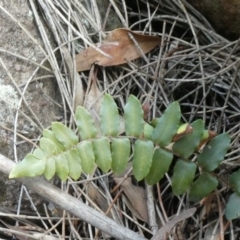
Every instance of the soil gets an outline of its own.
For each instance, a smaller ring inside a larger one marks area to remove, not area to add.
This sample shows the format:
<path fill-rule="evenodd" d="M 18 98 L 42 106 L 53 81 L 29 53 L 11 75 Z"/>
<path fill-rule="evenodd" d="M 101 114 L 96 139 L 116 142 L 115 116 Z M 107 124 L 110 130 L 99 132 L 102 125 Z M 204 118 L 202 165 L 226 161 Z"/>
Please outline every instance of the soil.
<path fill-rule="evenodd" d="M 15 125 L 18 133 L 31 140 L 37 139 L 41 133 L 41 129 L 36 119 L 31 113 L 30 107 L 44 128 L 48 127 L 52 121 L 61 119 L 62 115 L 62 110 L 53 102 L 55 101 L 61 104 L 61 99 L 57 84 L 54 77 L 49 78 L 50 73 L 41 69 L 37 70 L 37 66 L 27 60 L 39 63 L 44 60 L 44 55 L 41 50 L 42 42 L 28 2 L 24 0 L 14 1 L 5 0 L 1 1 L 0 16 L 0 46 L 1 46 L 0 57 L 5 65 L 5 69 L 0 63 L 0 153 L 15 161 L 20 161 L 25 155 L 31 151 L 31 145 L 19 137 L 14 138 L 13 130 Z M 15 211 L 19 202 L 19 195 L 21 190 L 21 186 L 17 181 L 8 179 L 8 176 L 0 175 L 0 209 L 3 211 Z M 115 13 L 111 10 L 105 29 L 109 31 L 121 26 L 121 24 Z M 103 20 L 109 4 L 108 0 L 101 1 L 97 1 Z M 29 201 L 27 197 L 21 201 L 21 209 L 26 210 L 30 209 Z M 41 200 L 35 195 L 32 196 L 35 204 L 40 206 Z M 20 98 L 22 93 L 26 101 L 27 105 Z M 27 59 L 23 60 L 16 56 L 16 54 Z M 19 107 L 18 118 L 16 115 L 18 106 Z M 54 47 L 54 38 L 51 43 Z M 20 89 L 17 91 L 16 85 Z M 34 42 L 31 38 L 35 38 Z M 30 85 L 28 83 L 31 78 Z M 6 127 L 10 129 L 6 131 Z M 21 29 L 20 25 L 24 26 Z"/>
<path fill-rule="evenodd" d="M 31 144 L 27 143 L 20 136 L 15 139 L 12 131 L 6 130 L 1 126 L 7 127 L 12 130 L 17 122 L 17 132 L 27 138 L 34 140 L 40 135 L 39 125 L 31 114 L 29 108 L 35 113 L 43 127 L 48 127 L 51 122 L 61 115 L 60 109 L 56 106 L 52 100 L 58 99 L 58 94 L 54 78 L 47 77 L 42 80 L 35 80 L 41 76 L 50 75 L 44 70 L 38 70 L 32 81 L 25 90 L 26 84 L 32 76 L 38 67 L 26 61 L 20 59 L 13 54 L 17 54 L 28 59 L 39 63 L 43 60 L 44 56 L 41 51 L 39 46 L 30 39 L 29 34 L 41 45 L 41 40 L 37 31 L 30 7 L 26 1 L 10 1 L 6 0 L 1 2 L 0 17 L 0 44 L 1 48 L 0 55 L 3 64 L 0 64 L 0 147 L 0 152 L 9 158 L 19 162 L 31 149 Z M 9 180 L 7 176 L 0 175 L 0 207 L 14 211 L 17 206 L 21 186 L 15 180 Z M 21 104 L 21 97 L 16 87 L 17 86 L 24 97 L 28 106 Z M 29 203 L 25 197 L 26 202 L 22 202 L 22 207 L 29 208 Z M 18 113 L 18 118 L 16 118 L 16 108 L 20 105 L 20 110 Z M 19 27 L 19 24 L 22 24 L 28 33 Z M 4 10 L 11 14 L 12 18 L 7 15 Z M 34 202 L 39 201 L 35 197 Z M 17 22 L 12 19 L 15 18 Z"/>
<path fill-rule="evenodd" d="M 188 0 L 188 2 L 192 5 L 200 12 L 204 15 L 213 26 L 216 31 L 221 35 L 225 37 L 230 40 L 236 40 L 238 39 L 240 35 L 239 22 L 239 17 L 240 9 L 239 11 L 240 1 L 238 0 L 218 0 L 210 1 L 204 0 L 198 1 L 192 0 Z"/>
<path fill-rule="evenodd" d="M 40 64 L 44 59 L 44 55 L 41 49 L 42 44 L 40 34 L 38 33 L 31 9 L 26 0 L 4 0 L 0 2 L 0 68 L 0 153 L 15 161 L 20 161 L 32 148 L 31 143 L 27 142 L 24 138 L 34 142 L 38 139 L 41 134 L 41 129 L 50 126 L 51 122 L 63 118 L 62 109 L 54 103 L 62 104 L 57 84 L 54 77 L 54 73 L 45 70 L 33 64 L 32 61 Z M 7 176 L 0 175 L 0 212 L 16 212 L 20 203 L 21 205 L 21 214 L 29 215 L 34 211 L 33 207 L 37 207 L 38 212 L 42 210 L 43 200 L 25 189 L 16 180 L 9 180 Z M 191 92 L 193 88 L 197 88 L 199 83 L 196 80 L 196 83 L 186 82 L 187 86 L 182 84 L 173 94 L 175 99 L 179 98 L 186 93 Z M 116 18 L 116 13 L 112 13 L 112 17 L 107 23 L 105 29 L 110 30 L 120 27 L 121 23 Z M 109 0 L 96 0 L 102 7 L 104 3 L 109 3 Z M 98 10 L 104 15 L 108 11 L 104 8 Z M 12 132 L 15 128 L 18 136 Z M 51 45 L 55 45 L 53 38 Z M 185 63 L 179 66 L 185 67 Z M 188 113 L 189 109 L 183 110 Z M 11 13 L 10 17 L 6 12 Z M 21 24 L 25 28 L 20 28 Z M 30 193 L 30 198 L 26 193 Z M 21 100 L 24 96 L 24 101 Z M 181 96 L 178 96 L 179 92 Z"/>

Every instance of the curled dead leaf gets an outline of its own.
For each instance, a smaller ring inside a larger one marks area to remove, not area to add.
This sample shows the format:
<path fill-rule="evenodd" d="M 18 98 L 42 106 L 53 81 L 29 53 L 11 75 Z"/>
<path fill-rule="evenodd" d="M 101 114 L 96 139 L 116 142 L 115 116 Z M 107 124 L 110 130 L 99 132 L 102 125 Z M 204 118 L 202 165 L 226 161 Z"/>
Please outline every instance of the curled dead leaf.
<path fill-rule="evenodd" d="M 185 135 L 191 133 L 193 130 L 192 126 L 189 124 L 183 124 L 182 127 L 183 125 L 183 129 L 179 129 L 183 131 L 178 131 L 174 136 L 172 141 L 175 142 Z"/>
<path fill-rule="evenodd" d="M 142 53 L 146 54 L 160 44 L 161 40 L 159 37 L 140 34 L 133 31 L 127 29 L 119 28 L 109 33 L 105 40 L 102 44 L 98 43 L 96 46 L 101 50 L 107 54 L 111 56 L 111 58 L 106 57 L 91 47 L 88 48 L 77 55 L 76 56 L 76 61 L 77 71 L 82 71 L 89 70 L 92 64 L 97 64 L 101 66 L 112 66 L 122 64 L 127 62 L 138 58 L 142 56 Z M 137 46 L 131 38 L 132 36 L 137 43 Z"/>
<path fill-rule="evenodd" d="M 207 133 L 205 138 L 202 139 L 197 148 L 197 151 L 201 151 L 208 142 L 212 139 L 217 136 L 217 133 L 213 131 L 209 130 L 206 130 Z"/>

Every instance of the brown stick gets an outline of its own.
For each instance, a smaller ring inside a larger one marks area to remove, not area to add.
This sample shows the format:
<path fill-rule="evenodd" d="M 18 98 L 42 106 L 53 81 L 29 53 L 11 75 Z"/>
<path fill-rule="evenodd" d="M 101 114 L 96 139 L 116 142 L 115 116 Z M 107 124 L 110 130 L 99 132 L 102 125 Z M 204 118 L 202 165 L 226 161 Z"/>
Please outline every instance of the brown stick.
<path fill-rule="evenodd" d="M 111 219 L 100 213 L 94 209 L 90 207 L 68 194 L 62 191 L 39 176 L 34 178 L 24 178 L 16 179 L 24 184 L 28 188 L 47 200 L 57 205 L 62 209 L 67 211 L 71 213 L 106 233 L 118 239 L 122 239 L 135 240 L 135 239 L 142 240 L 146 240 L 144 237 L 118 224 Z M 0 154 L 0 171 L 8 176 L 15 164 L 13 161 Z"/>

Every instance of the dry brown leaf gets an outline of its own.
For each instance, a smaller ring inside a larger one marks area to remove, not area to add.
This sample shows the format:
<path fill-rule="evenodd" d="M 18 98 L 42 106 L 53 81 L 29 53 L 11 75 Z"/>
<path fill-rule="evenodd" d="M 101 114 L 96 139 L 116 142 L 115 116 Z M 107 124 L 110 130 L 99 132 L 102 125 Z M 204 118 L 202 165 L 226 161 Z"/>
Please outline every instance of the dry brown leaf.
<path fill-rule="evenodd" d="M 216 201 L 216 194 L 214 193 L 212 193 L 206 197 L 203 199 L 202 199 L 200 203 L 203 207 L 199 215 L 199 220 L 202 221 L 203 221 L 209 217 L 213 215 L 215 214 L 213 213 L 219 213 L 219 208 Z M 221 208 L 224 208 L 223 203 L 221 203 Z"/>
<path fill-rule="evenodd" d="M 146 195 L 144 190 L 142 187 L 134 186 L 131 182 L 131 178 L 129 177 L 124 181 L 122 183 L 123 178 L 114 178 L 114 179 L 117 184 L 121 182 L 122 181 L 121 187 L 126 195 L 129 201 L 126 201 L 126 203 L 128 207 L 135 216 L 136 217 L 141 220 L 147 223 L 148 223 L 148 213 L 146 199 Z"/>
<path fill-rule="evenodd" d="M 97 80 L 96 73 L 94 73 L 94 69 L 93 68 L 90 72 L 88 83 L 89 85 L 87 90 L 85 94 L 84 104 L 83 105 L 90 113 L 94 121 L 94 123 L 98 131 L 98 135 L 101 133 L 99 117 L 100 115 L 100 110 L 102 98 L 102 94 L 98 88 L 97 84 Z"/>
<path fill-rule="evenodd" d="M 186 219 L 192 216 L 193 216 L 196 211 L 196 208 L 191 208 L 181 213 L 168 222 L 162 227 L 158 230 L 156 234 L 150 239 L 153 240 L 165 240 L 167 235 L 168 235 L 171 230 L 177 223 Z"/>
<path fill-rule="evenodd" d="M 112 66 L 122 64 L 127 62 L 138 58 L 142 56 L 142 53 L 146 54 L 160 44 L 161 40 L 160 38 L 155 36 L 143 35 L 127 29 L 119 28 L 109 33 L 105 40 L 105 42 L 101 44 L 99 42 L 96 46 L 100 49 L 107 54 L 111 56 L 111 58 L 104 56 L 93 48 L 91 46 L 85 50 L 77 55 L 76 56 L 76 61 L 77 71 L 82 71 L 90 69 L 92 64 L 97 64 L 101 66 Z M 137 43 L 137 46 L 131 38 L 131 35 Z"/>
<path fill-rule="evenodd" d="M 88 188 L 88 195 L 91 199 L 92 201 L 96 203 L 103 212 L 106 212 L 108 209 L 109 208 L 108 203 L 107 201 L 92 183 L 89 183 Z M 112 216 L 111 211 L 110 211 L 107 216 L 111 218 L 112 218 Z"/>

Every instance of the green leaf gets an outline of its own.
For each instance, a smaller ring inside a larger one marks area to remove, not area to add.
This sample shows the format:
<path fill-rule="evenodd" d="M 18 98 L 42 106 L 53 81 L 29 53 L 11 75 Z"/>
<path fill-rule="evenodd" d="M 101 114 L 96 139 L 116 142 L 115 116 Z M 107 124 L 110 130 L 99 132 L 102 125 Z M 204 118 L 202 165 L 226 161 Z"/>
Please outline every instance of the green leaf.
<path fill-rule="evenodd" d="M 51 157 L 59 153 L 59 152 L 55 144 L 50 140 L 44 137 L 43 136 L 40 140 L 40 147 L 46 157 Z"/>
<path fill-rule="evenodd" d="M 152 136 L 154 128 L 150 125 L 150 124 L 146 123 L 144 125 L 143 135 L 145 139 L 152 140 Z"/>
<path fill-rule="evenodd" d="M 43 174 L 46 179 L 48 180 L 52 179 L 52 178 L 54 175 L 56 171 L 55 162 L 55 161 L 54 157 L 46 159 L 45 160 L 45 169 Z"/>
<path fill-rule="evenodd" d="M 202 167 L 208 171 L 212 171 L 216 169 L 219 165 L 222 160 L 223 160 L 226 153 L 230 146 L 230 138 L 229 134 L 225 133 L 223 133 L 212 139 L 209 144 L 205 146 L 202 153 L 199 155 L 197 160 L 201 167 Z"/>
<path fill-rule="evenodd" d="M 78 151 L 81 161 L 83 171 L 87 174 L 92 174 L 95 168 L 95 159 L 93 150 L 91 142 L 87 141 L 82 141 L 84 142 L 79 143 L 76 147 Z"/>
<path fill-rule="evenodd" d="M 81 159 L 80 158 L 77 150 L 76 149 L 72 149 L 64 153 L 65 156 L 67 160 L 69 169 L 69 175 L 72 179 L 76 180 L 79 179 L 80 176 L 82 171 L 81 163 Z"/>
<path fill-rule="evenodd" d="M 151 125 L 152 126 L 155 128 L 156 127 L 158 122 L 160 118 L 154 118 L 153 120 L 152 118 Z"/>
<path fill-rule="evenodd" d="M 45 167 L 45 162 L 44 160 L 40 160 L 37 158 L 32 154 L 28 154 L 21 162 L 16 165 L 15 166 L 10 173 L 9 178 L 31 177 L 35 177 L 43 174 Z"/>
<path fill-rule="evenodd" d="M 127 101 L 127 103 L 124 107 L 124 113 L 125 125 L 125 129 L 126 135 L 131 136 L 138 137 L 143 133 L 144 125 L 143 114 L 143 110 L 139 100 L 134 96 L 132 95 L 130 95 Z"/>
<path fill-rule="evenodd" d="M 56 146 L 58 148 L 59 152 L 63 152 L 65 149 L 65 148 L 61 142 L 59 142 L 55 135 L 51 130 L 45 129 L 44 129 L 43 133 L 43 137 L 47 138 L 53 142 Z"/>
<path fill-rule="evenodd" d="M 191 124 L 193 131 L 190 133 L 184 136 L 175 142 L 173 146 L 173 152 L 179 156 L 185 159 L 189 158 L 194 152 L 199 144 L 203 135 L 204 125 L 202 120 L 197 120 Z"/>
<path fill-rule="evenodd" d="M 69 173 L 69 169 L 67 160 L 64 154 L 61 154 L 59 155 L 53 158 L 55 158 L 56 170 L 56 172 L 60 179 L 64 181 L 67 179 Z"/>
<path fill-rule="evenodd" d="M 150 185 L 152 185 L 160 181 L 166 172 L 168 172 L 170 166 L 173 158 L 173 154 L 170 152 L 160 148 L 157 148 L 154 153 L 151 167 L 149 172 L 146 178 L 147 183 Z"/>
<path fill-rule="evenodd" d="M 202 141 L 208 139 L 209 137 L 209 130 L 204 130 L 203 133 L 201 141 L 202 139 Z"/>
<path fill-rule="evenodd" d="M 52 122 L 52 130 L 54 134 L 58 140 L 59 141 L 63 144 L 65 148 L 69 148 L 78 143 L 78 138 L 72 130 L 63 124 L 59 122 Z"/>
<path fill-rule="evenodd" d="M 94 122 L 90 113 L 84 108 L 80 106 L 78 106 L 75 114 L 77 127 L 78 127 L 80 135 L 83 140 L 94 138 L 97 136 L 97 130 L 94 124 Z"/>
<path fill-rule="evenodd" d="M 231 187 L 232 186 L 234 190 L 234 191 L 240 194 L 240 170 L 237 171 L 230 175 L 229 182 Z"/>
<path fill-rule="evenodd" d="M 112 141 L 111 145 L 112 157 L 112 170 L 115 174 L 119 174 L 123 172 L 126 168 L 128 163 L 128 161 L 130 154 L 130 142 L 128 138 L 113 138 Z"/>
<path fill-rule="evenodd" d="M 237 193 L 233 193 L 230 197 L 227 203 L 225 211 L 225 215 L 226 217 L 229 221 L 240 217 L 240 195 Z"/>
<path fill-rule="evenodd" d="M 118 135 L 120 130 L 120 122 L 118 110 L 117 106 L 115 102 L 111 96 L 107 94 L 105 94 L 103 98 L 100 110 L 100 117 L 101 127 L 102 133 L 106 136 L 113 136 L 113 137 Z"/>
<path fill-rule="evenodd" d="M 39 159 L 44 159 L 46 157 L 43 152 L 40 148 L 36 148 L 33 153 L 34 156 Z"/>
<path fill-rule="evenodd" d="M 134 145 L 133 163 L 133 174 L 135 178 L 139 181 L 146 177 L 149 172 L 152 162 L 153 155 L 154 151 L 154 146 L 152 141 L 150 141 L 136 140 L 135 144 Z"/>
<path fill-rule="evenodd" d="M 206 172 L 203 172 L 193 184 L 192 184 L 189 195 L 189 199 L 192 201 L 199 201 L 215 190 L 218 184 L 218 182 L 217 178 Z"/>
<path fill-rule="evenodd" d="M 178 102 L 173 102 L 165 111 L 164 113 L 158 121 L 156 126 L 153 132 L 152 138 L 155 143 L 158 144 L 163 147 L 169 145 L 171 142 L 173 137 L 176 133 L 178 129 L 181 116 L 181 114 L 180 107 Z"/>
<path fill-rule="evenodd" d="M 111 167 L 112 160 L 110 148 L 110 143 L 108 138 L 104 137 L 102 137 L 102 138 L 94 140 L 93 140 L 92 144 L 94 153 L 97 166 L 104 172 L 108 172 Z"/>
<path fill-rule="evenodd" d="M 174 172 L 172 178 L 172 187 L 174 195 L 178 196 L 186 192 L 189 188 L 193 181 L 197 167 L 195 163 L 189 161 L 179 160 L 178 160 L 174 168 Z"/>

